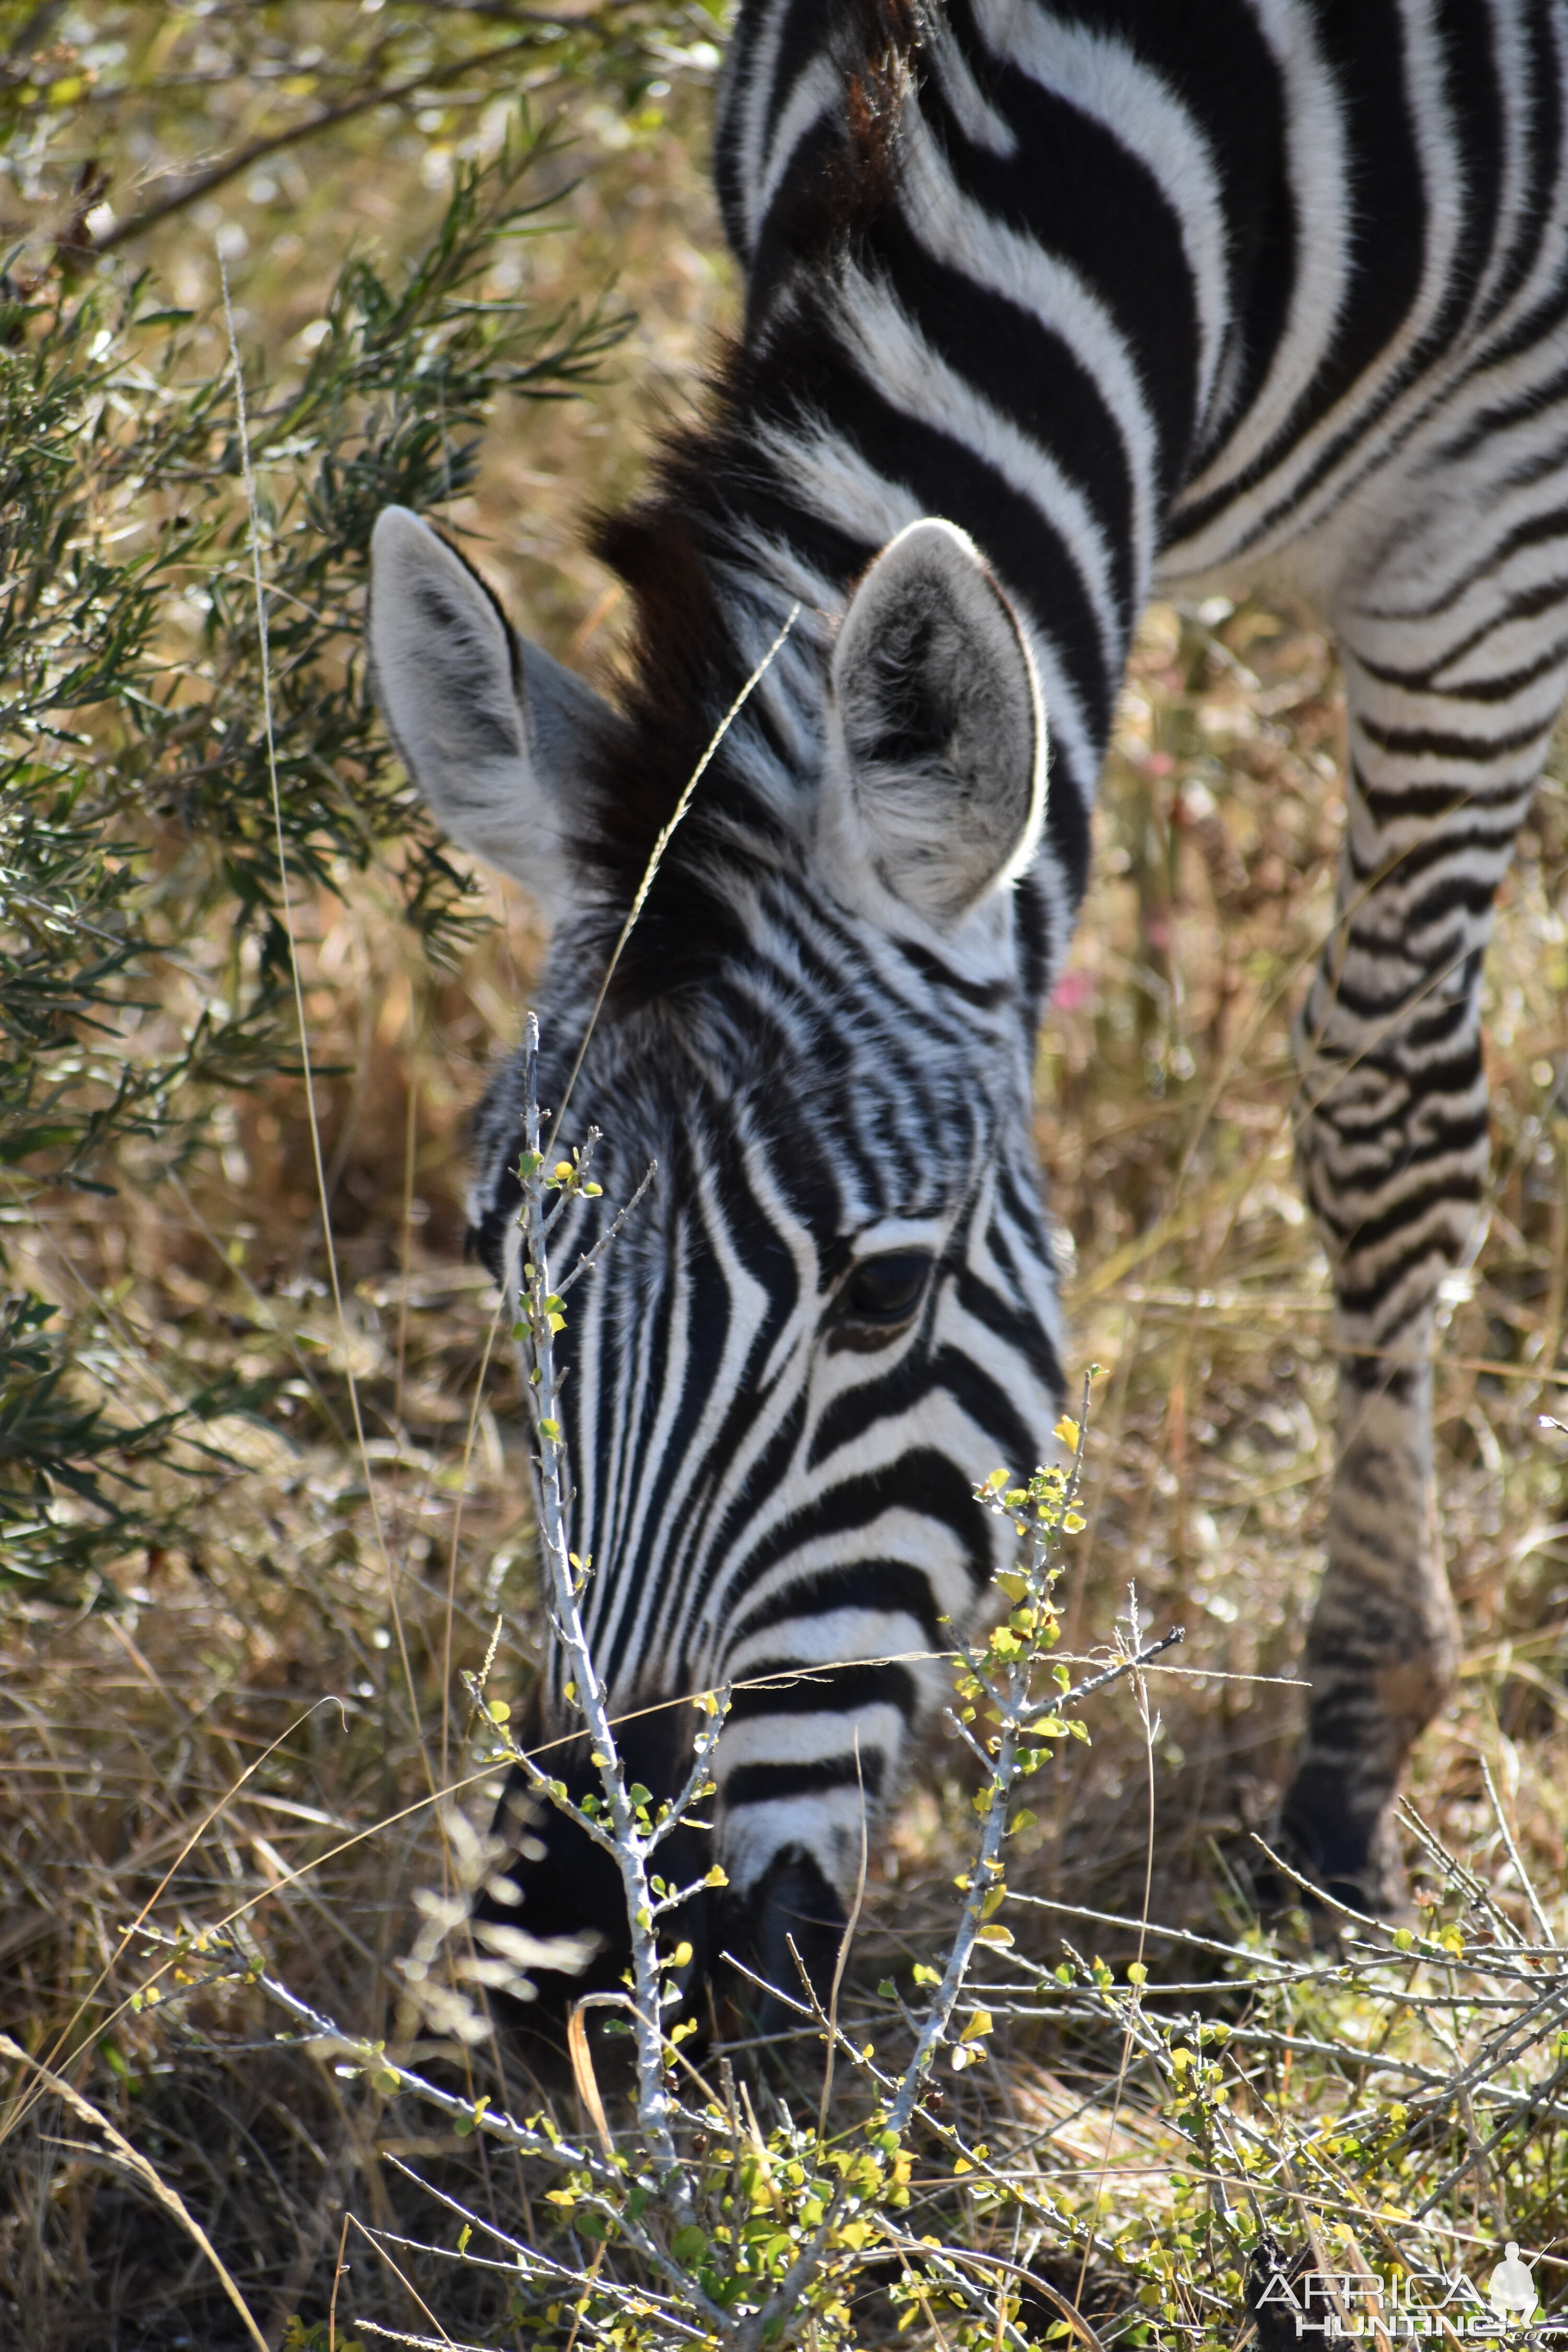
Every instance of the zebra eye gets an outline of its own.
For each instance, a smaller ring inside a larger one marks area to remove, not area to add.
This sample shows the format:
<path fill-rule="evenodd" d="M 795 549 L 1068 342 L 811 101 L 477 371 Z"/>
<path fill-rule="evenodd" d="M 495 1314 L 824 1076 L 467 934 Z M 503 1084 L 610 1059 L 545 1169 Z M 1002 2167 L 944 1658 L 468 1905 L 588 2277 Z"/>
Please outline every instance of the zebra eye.
<path fill-rule="evenodd" d="M 865 1258 L 851 1273 L 837 1302 L 836 1319 L 879 1333 L 891 1333 L 910 1321 L 922 1303 L 932 1267 L 932 1258 L 923 1252 L 898 1251 Z"/>

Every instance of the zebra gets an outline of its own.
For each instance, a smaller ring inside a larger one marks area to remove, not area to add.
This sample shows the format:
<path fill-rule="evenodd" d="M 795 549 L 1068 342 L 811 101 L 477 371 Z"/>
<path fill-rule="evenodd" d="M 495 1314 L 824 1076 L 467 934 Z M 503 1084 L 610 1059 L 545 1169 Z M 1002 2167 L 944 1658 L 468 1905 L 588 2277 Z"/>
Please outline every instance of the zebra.
<path fill-rule="evenodd" d="M 1345 845 L 1331 933 L 1299 1019 L 1299 1168 L 1332 1267 L 1338 1410 L 1324 1573 L 1305 1646 L 1308 1716 L 1277 1834 L 1314 1884 L 1363 1909 L 1399 1899 L 1393 1807 L 1405 1758 L 1452 1685 L 1458 1633 L 1439 1541 L 1432 1435 L 1433 1356 L 1442 1288 L 1472 1247 L 1489 1160 L 1479 996 L 1492 905 L 1563 703 L 1568 663 L 1568 17 L 1547 0 L 743 0 L 723 70 L 714 163 L 726 233 L 745 277 L 744 323 L 713 371 L 700 420 L 667 437 L 644 495 L 594 538 L 632 597 L 637 642 L 616 707 L 512 630 L 487 584 L 429 524 L 388 509 L 375 529 L 369 645 L 381 709 L 411 777 L 454 840 L 529 886 L 555 924 L 542 994 L 548 1104 L 581 1051 L 572 1117 L 602 1129 L 607 1198 L 658 1162 L 658 1189 L 584 1291 L 565 1338 L 577 1549 L 593 1559 L 587 1624 L 613 1694 L 669 1780 L 669 1698 L 731 1679 L 741 1686 L 719 1749 L 714 1835 L 731 1890 L 712 1933 L 789 1986 L 788 1934 L 818 1974 L 835 1949 L 869 1821 L 890 1803 L 944 1685 L 943 1653 L 982 1617 L 1006 1531 L 973 1492 L 992 1467 L 1049 1460 L 1068 1346 L 1031 1129 L 1035 1041 L 1086 886 L 1092 803 L 1132 630 L 1151 592 L 1305 598 L 1338 638 L 1348 708 Z M 516 1073 L 495 1083 L 479 1115 L 472 1219 L 496 1278 L 516 1283 Z M 801 614 L 702 776 L 583 1051 L 598 983 L 652 845 L 722 713 L 797 603 Z M 558 1827 L 540 1826 L 521 1883 L 546 1927 L 586 1883 Z M 572 1252 L 601 1231 L 607 1203 L 574 1209 Z"/>

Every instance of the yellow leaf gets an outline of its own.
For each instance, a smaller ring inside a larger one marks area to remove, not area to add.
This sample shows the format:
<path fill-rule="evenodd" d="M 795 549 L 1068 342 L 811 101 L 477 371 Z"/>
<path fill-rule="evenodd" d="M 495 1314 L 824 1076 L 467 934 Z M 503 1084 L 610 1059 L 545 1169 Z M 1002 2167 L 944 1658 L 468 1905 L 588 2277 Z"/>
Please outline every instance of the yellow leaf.
<path fill-rule="evenodd" d="M 980 1927 L 977 1932 L 977 1940 L 985 1944 L 1005 1947 L 1010 1947 L 1015 1939 L 1011 1930 L 999 1923 L 990 1923 Z"/>
<path fill-rule="evenodd" d="M 1080 1427 L 1077 1420 L 1068 1415 L 1064 1414 L 1055 1426 L 1054 1434 L 1062 1444 L 1070 1450 L 1076 1451 L 1080 1442 Z"/>
<path fill-rule="evenodd" d="M 502 1699 L 492 1699 L 487 1703 L 487 1711 L 491 1721 L 499 1726 L 504 1725 L 510 1720 L 510 1705 Z"/>
<path fill-rule="evenodd" d="M 720 1865 L 715 1864 L 709 1872 L 702 1882 L 705 1886 L 716 1888 L 725 1887 L 730 1884 L 727 1874 Z"/>

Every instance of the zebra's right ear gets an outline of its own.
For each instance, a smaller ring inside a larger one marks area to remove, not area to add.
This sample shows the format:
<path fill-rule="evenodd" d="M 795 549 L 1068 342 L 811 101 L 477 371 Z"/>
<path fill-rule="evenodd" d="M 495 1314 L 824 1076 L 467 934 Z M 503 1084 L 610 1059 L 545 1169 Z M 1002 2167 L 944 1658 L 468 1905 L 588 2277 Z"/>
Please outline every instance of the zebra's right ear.
<path fill-rule="evenodd" d="M 1045 716 L 1032 653 L 1017 615 L 973 541 L 952 523 L 930 518 L 910 525 L 885 547 L 855 589 L 840 626 L 832 659 L 834 760 L 830 762 L 826 804 L 834 869 L 874 906 L 882 892 L 948 929 L 1018 876 L 1035 854 L 1043 815 L 1047 743 Z"/>
<path fill-rule="evenodd" d="M 441 535 L 410 510 L 394 506 L 383 510 L 374 529 L 368 634 L 373 687 L 384 721 L 412 781 L 443 828 L 460 846 L 521 881 L 551 908 L 570 892 L 574 877 L 572 835 L 583 831 L 589 755 L 623 723 L 592 689 L 539 648 L 516 636 L 490 589 Z"/>

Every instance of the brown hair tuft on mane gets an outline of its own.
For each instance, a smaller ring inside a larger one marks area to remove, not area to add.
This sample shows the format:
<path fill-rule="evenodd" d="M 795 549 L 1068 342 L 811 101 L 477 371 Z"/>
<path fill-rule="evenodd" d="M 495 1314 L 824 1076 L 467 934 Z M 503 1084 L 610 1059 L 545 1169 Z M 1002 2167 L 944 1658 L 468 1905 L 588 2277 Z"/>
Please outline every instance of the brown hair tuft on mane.
<path fill-rule="evenodd" d="M 762 451 L 753 427 L 757 415 L 814 401 L 810 355 L 801 378 L 784 383 L 763 337 L 725 342 L 706 375 L 701 418 L 664 436 L 647 491 L 625 511 L 597 518 L 589 539 L 593 552 L 625 582 L 636 623 L 622 698 L 627 727 L 605 751 L 583 855 L 602 878 L 607 914 L 629 903 L 658 835 L 747 669 L 715 587 L 715 565 L 732 559 L 739 525 L 789 541 L 827 577 L 852 578 L 875 551 L 857 545 L 822 518 L 803 512 Z M 890 200 L 897 164 L 897 129 L 917 68 L 921 29 L 916 0 L 830 0 L 831 47 L 842 75 L 843 110 L 822 129 L 824 147 L 769 226 L 778 257 L 801 258 L 857 239 Z M 673 986 L 726 926 L 721 892 L 710 887 L 719 858 L 734 856 L 736 814 L 752 832 L 769 820 L 725 751 L 720 752 L 662 868 L 616 995 Z M 771 273 L 764 263 L 753 274 L 753 289 Z"/>

